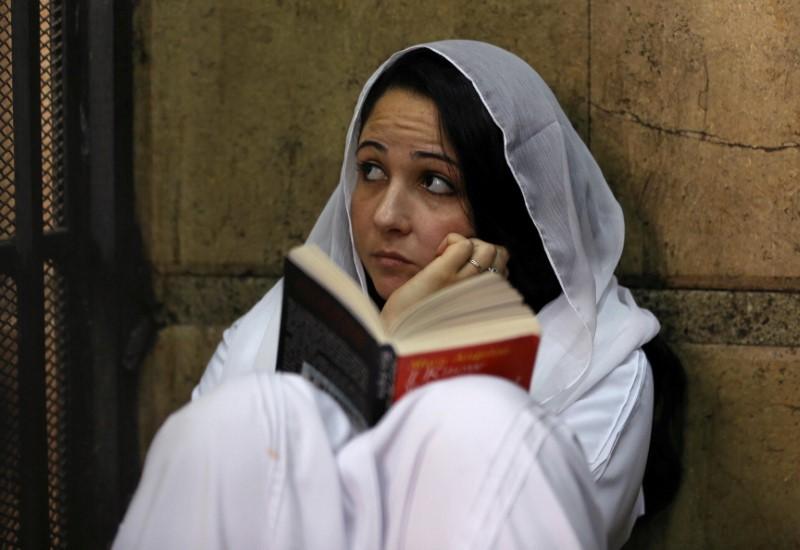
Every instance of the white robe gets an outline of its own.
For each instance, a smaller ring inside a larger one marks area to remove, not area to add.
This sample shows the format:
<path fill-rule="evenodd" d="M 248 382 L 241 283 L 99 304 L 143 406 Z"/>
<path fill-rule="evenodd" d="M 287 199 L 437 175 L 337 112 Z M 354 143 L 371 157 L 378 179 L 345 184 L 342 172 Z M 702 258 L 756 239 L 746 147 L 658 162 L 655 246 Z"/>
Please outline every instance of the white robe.
<path fill-rule="evenodd" d="M 436 383 L 413 392 L 396 404 L 376 427 L 356 436 L 336 403 L 295 375 L 273 375 L 280 318 L 280 283 L 227 331 L 193 396 L 201 397 L 171 417 L 159 433 L 149 452 L 143 477 L 115 543 L 115 548 L 189 547 L 194 548 L 618 548 L 627 539 L 635 519 L 643 510 L 641 482 L 647 455 L 652 414 L 652 377 L 641 346 L 657 332 L 658 324 L 613 277 L 624 235 L 621 211 L 590 154 L 575 133 L 548 88 L 530 67 L 513 55 L 489 45 L 465 40 L 422 45 L 443 55 L 468 77 L 505 137 L 506 156 L 564 292 L 539 312 L 543 337 L 530 394 L 495 378 L 467 377 Z M 350 128 L 340 182 L 309 238 L 366 288 L 363 271 L 353 251 L 349 222 L 349 194 L 354 181 L 353 150 L 359 122 L 355 116 Z M 367 83 L 355 110 L 380 72 L 405 52 L 400 52 L 387 61 Z"/>
<path fill-rule="evenodd" d="M 639 493 L 635 483 L 628 482 L 644 465 L 624 455 L 649 427 L 640 400 L 615 442 L 605 442 L 616 447 L 599 476 L 592 478 L 583 452 L 565 424 L 545 411 L 521 389 L 500 379 L 472 375 L 427 385 L 399 401 L 376 427 L 359 435 L 353 434 L 348 419 L 333 400 L 298 376 L 255 372 L 232 380 L 173 415 L 159 432 L 148 455 L 143 477 L 113 548 L 231 548 L 355 550 L 394 549 L 525 549 L 529 548 L 586 549 L 607 548 L 609 513 L 628 523 L 610 537 L 612 548 L 622 544 L 633 519 L 630 502 Z"/>

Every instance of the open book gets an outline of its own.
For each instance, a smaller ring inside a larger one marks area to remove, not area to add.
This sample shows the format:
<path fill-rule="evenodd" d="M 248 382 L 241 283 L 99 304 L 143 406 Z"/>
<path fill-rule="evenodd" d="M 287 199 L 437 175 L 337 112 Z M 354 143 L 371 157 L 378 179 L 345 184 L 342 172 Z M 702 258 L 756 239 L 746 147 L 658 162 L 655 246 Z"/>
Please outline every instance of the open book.
<path fill-rule="evenodd" d="M 374 425 L 392 403 L 414 388 L 431 381 L 463 374 L 489 374 L 504 377 L 527 389 L 530 384 L 539 337 L 539 323 L 519 293 L 501 276 L 489 272 L 469 278 L 438 291 L 406 310 L 389 326 L 384 326 L 378 309 L 357 283 L 313 244 L 292 249 L 285 260 L 284 288 L 277 369 L 299 373 L 333 396 L 360 429 Z"/>

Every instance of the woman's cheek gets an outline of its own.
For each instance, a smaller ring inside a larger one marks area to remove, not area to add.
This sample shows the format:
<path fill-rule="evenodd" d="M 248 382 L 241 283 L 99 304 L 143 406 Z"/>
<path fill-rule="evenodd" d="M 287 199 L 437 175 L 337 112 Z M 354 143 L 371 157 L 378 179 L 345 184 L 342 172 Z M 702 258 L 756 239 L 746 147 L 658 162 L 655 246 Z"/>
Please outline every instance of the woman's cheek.
<path fill-rule="evenodd" d="M 437 257 L 440 246 L 449 234 L 455 233 L 467 238 L 475 237 L 475 233 L 471 223 L 464 212 L 460 208 L 455 212 L 451 212 L 448 217 L 442 218 L 440 213 L 437 220 L 437 213 L 432 213 L 429 218 L 434 222 L 425 233 L 424 246 L 426 256 L 425 259 L 425 265 L 429 264 Z"/>

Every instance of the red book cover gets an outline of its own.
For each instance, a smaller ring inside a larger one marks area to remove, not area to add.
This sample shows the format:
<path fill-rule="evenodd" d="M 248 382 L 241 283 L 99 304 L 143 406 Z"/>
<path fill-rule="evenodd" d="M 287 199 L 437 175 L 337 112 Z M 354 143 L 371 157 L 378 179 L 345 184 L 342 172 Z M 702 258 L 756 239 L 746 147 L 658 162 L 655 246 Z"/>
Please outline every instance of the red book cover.
<path fill-rule="evenodd" d="M 499 376 L 516 383 L 527 390 L 530 386 L 533 365 L 540 337 L 534 334 L 502 341 L 406 356 L 396 358 L 395 382 L 392 402 L 396 401 L 409 391 L 426 383 L 459 375 L 476 374 L 483 374 Z"/>

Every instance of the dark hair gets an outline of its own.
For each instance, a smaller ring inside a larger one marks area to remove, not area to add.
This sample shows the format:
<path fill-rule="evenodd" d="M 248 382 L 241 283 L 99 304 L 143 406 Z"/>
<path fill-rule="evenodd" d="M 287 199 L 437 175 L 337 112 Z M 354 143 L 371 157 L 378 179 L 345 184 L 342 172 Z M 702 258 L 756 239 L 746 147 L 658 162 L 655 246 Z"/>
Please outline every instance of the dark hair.
<path fill-rule="evenodd" d="M 442 135 L 447 137 L 456 151 L 476 232 L 481 239 L 504 246 L 510 251 L 509 281 L 520 291 L 528 305 L 537 311 L 561 293 L 560 285 L 546 254 L 540 237 L 526 209 L 520 189 L 506 162 L 502 132 L 491 118 L 470 81 L 448 61 L 431 50 L 421 49 L 406 54 L 380 75 L 366 97 L 359 114 L 359 123 L 363 126 L 379 98 L 389 89 L 404 89 L 432 100 L 438 109 Z M 653 370 L 655 402 L 650 448 L 643 483 L 648 505 L 646 516 L 650 516 L 662 509 L 673 499 L 679 487 L 681 476 L 682 425 L 685 387 L 684 373 L 679 361 L 659 336 L 643 348 Z"/>
<path fill-rule="evenodd" d="M 680 361 L 661 336 L 657 336 L 642 347 L 651 365 L 654 389 L 654 405 L 650 444 L 643 482 L 643 488 L 646 499 L 646 513 L 642 519 L 646 521 L 665 508 L 675 497 L 680 487 L 683 475 L 682 461 L 684 424 L 686 403 L 686 376 Z"/>
<path fill-rule="evenodd" d="M 506 162 L 502 133 L 491 118 L 469 80 L 444 58 L 426 48 L 407 53 L 380 76 L 372 87 L 361 108 L 359 120 L 362 125 L 367 120 L 379 98 L 389 89 L 404 89 L 431 99 L 438 109 L 442 135 L 446 136 L 456 151 L 476 233 L 482 240 L 504 246 L 509 252 L 509 281 L 523 296 L 527 304 L 537 311 L 561 293 L 560 285 L 547 257 L 540 237 L 526 209 L 520 189 Z"/>

